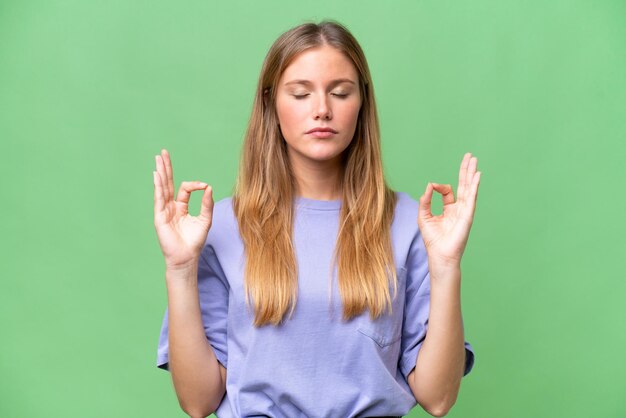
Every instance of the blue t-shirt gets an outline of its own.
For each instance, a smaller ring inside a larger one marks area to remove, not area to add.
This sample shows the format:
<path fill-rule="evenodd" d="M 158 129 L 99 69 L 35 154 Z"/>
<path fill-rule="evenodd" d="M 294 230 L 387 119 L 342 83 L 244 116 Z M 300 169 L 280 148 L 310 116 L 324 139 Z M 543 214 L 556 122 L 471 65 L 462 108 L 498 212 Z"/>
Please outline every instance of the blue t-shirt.
<path fill-rule="evenodd" d="M 418 354 L 427 333 L 430 299 L 430 279 L 424 242 L 417 225 L 418 202 L 405 193 L 397 192 L 398 199 L 391 230 L 393 252 L 398 274 L 398 295 L 393 301 L 393 312 L 370 321 L 368 309 L 348 322 L 342 321 L 342 305 L 337 283 L 337 268 L 333 268 L 332 301 L 330 273 L 334 245 L 338 232 L 341 200 L 326 201 L 295 197 L 294 241 L 298 267 L 298 297 L 293 316 L 277 328 L 271 325 L 256 328 L 252 325 L 253 313 L 245 304 L 243 277 L 245 265 L 244 251 L 230 197 L 215 203 L 211 228 L 201 254 L 198 270 L 199 297 L 205 333 L 219 362 L 227 369 L 226 393 L 215 414 L 220 418 L 269 416 L 274 418 L 399 416 L 407 414 L 417 404 L 406 379 L 415 366 Z M 168 369 L 168 318 L 166 309 L 158 345 L 157 367 Z M 470 372 L 474 363 L 474 351 L 466 340 L 466 361 L 464 375 Z"/>

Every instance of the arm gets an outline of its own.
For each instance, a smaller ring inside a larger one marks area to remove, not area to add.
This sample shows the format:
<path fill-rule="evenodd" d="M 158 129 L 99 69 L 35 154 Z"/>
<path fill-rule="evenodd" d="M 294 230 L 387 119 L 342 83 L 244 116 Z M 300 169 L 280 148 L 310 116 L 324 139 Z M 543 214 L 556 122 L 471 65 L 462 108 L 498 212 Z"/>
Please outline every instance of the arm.
<path fill-rule="evenodd" d="M 437 417 L 444 416 L 452 407 L 456 401 L 465 367 L 465 356 L 464 337 L 460 299 L 460 281 L 461 273 L 460 266 L 439 266 L 435 264 L 430 264 L 431 280 L 431 298 L 428 329 L 425 339 L 418 356 L 415 369 L 408 375 L 408 382 L 414 396 L 420 405 L 430 414 Z"/>
<path fill-rule="evenodd" d="M 426 190 L 420 199 L 418 222 L 428 256 L 431 288 L 429 328 L 419 354 L 414 371 L 408 377 L 409 384 L 416 399 L 431 415 L 444 416 L 455 403 L 464 371 L 464 337 L 460 299 L 461 271 L 461 259 L 466 246 L 473 221 L 481 172 L 477 171 L 477 158 L 466 152 L 462 161 L 459 173 L 458 199 L 455 199 L 451 184 L 428 183 Z M 431 203 L 434 190 L 442 195 L 443 205 L 443 214 L 435 216 L 431 210 Z"/>
<path fill-rule="evenodd" d="M 213 350 L 206 337 L 202 323 L 197 284 L 197 263 L 193 263 L 190 267 L 173 271 L 167 269 L 166 277 L 168 296 L 169 350 L 169 368 L 171 372 L 173 383 L 181 408 L 192 417 L 206 417 L 215 411 L 219 405 L 225 393 L 226 369 L 218 362 Z"/>
<path fill-rule="evenodd" d="M 212 413 L 218 406 L 225 392 L 226 371 L 218 362 L 214 352 L 205 335 L 199 298 L 198 277 L 198 260 L 212 223 L 214 205 L 211 186 L 199 181 L 182 182 L 175 202 L 174 198 L 173 169 L 169 153 L 164 149 L 155 158 L 157 171 L 153 171 L 154 187 L 154 223 L 166 266 L 166 281 L 168 296 L 168 343 L 169 349 L 168 368 L 171 373 L 175 390 L 182 409 L 193 417 L 204 417 Z M 200 213 L 197 217 L 189 216 L 188 204 L 192 191 L 204 190 Z"/>

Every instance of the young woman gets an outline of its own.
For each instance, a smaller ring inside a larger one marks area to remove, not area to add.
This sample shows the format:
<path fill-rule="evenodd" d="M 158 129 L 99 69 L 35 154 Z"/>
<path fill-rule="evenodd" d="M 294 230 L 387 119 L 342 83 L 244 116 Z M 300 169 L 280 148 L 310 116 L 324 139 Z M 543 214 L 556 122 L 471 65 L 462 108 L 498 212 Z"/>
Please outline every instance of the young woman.
<path fill-rule="evenodd" d="M 233 196 L 213 203 L 211 186 L 198 181 L 182 182 L 175 200 L 171 158 L 165 149 L 157 157 L 154 175 L 155 226 L 165 260 L 168 303 L 159 340 L 157 366 L 170 371 L 181 407 L 191 416 L 206 416 L 215 411 L 218 417 L 372 417 L 405 415 L 418 403 L 433 416 L 444 416 L 456 400 L 462 377 L 472 369 L 475 352 L 464 338 L 460 299 L 461 259 L 471 229 L 480 176 L 476 158 L 466 153 L 460 167 L 456 202 L 451 186 L 429 182 L 418 203 L 405 193 L 391 191 L 384 179 L 374 92 L 368 66 L 360 46 L 344 26 L 332 21 L 302 24 L 282 34 L 273 44 L 264 62 L 244 143 L 239 175 Z M 190 193 L 204 189 L 200 214 L 196 218 L 187 214 Z M 444 214 L 433 217 L 431 206 L 433 191 L 443 194 Z"/>

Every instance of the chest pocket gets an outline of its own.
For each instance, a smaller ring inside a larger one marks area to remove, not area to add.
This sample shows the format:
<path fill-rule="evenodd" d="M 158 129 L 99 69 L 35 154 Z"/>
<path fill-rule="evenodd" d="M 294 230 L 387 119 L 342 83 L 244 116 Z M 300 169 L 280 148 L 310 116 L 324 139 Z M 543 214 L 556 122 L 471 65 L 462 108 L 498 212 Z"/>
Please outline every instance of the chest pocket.
<path fill-rule="evenodd" d="M 406 278 L 407 272 L 406 268 L 402 267 L 397 272 L 398 281 L 397 294 L 393 299 L 393 286 L 389 284 L 390 297 L 392 297 L 392 314 L 386 313 L 373 320 L 370 319 L 368 310 L 364 311 L 359 320 L 358 332 L 372 339 L 382 348 L 389 346 L 399 341 L 402 336 L 402 327 L 404 311 L 406 288 Z"/>

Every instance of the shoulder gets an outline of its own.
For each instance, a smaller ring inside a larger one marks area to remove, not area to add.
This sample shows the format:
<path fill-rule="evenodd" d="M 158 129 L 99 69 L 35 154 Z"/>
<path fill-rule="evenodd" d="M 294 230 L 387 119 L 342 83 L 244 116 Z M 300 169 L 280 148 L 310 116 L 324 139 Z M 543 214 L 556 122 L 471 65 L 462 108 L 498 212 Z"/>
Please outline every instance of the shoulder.
<path fill-rule="evenodd" d="M 219 241 L 225 239 L 232 238 L 233 232 L 238 233 L 238 227 L 237 222 L 232 205 L 232 195 L 215 202 L 214 203 L 211 226 L 207 239 L 207 241 Z"/>
<path fill-rule="evenodd" d="M 419 205 L 419 201 L 415 199 L 410 195 L 406 192 L 396 191 L 395 193 L 397 197 L 396 208 L 396 213 L 401 212 L 399 213 L 414 212 L 417 214 L 417 210 Z"/>
<path fill-rule="evenodd" d="M 397 223 L 404 225 L 404 227 L 414 225 L 417 229 L 417 218 L 419 206 L 419 202 L 407 193 L 395 191 L 397 199 L 394 214 L 394 224 Z"/>
<path fill-rule="evenodd" d="M 216 215 L 221 217 L 226 216 L 234 216 L 234 213 L 232 205 L 232 196 L 229 196 L 214 202 L 213 215 L 216 216 Z"/>
<path fill-rule="evenodd" d="M 391 230 L 392 241 L 399 265 L 407 265 L 409 254 L 419 242 L 421 236 L 417 222 L 419 202 L 407 193 L 403 192 L 396 192 L 397 200 Z"/>

